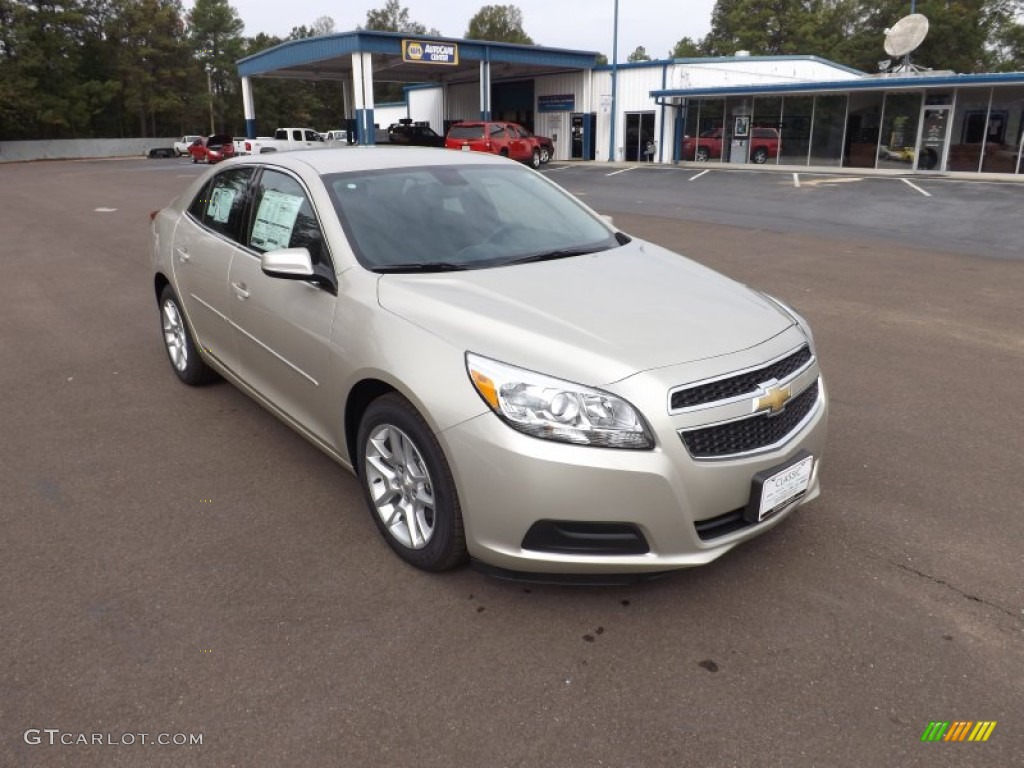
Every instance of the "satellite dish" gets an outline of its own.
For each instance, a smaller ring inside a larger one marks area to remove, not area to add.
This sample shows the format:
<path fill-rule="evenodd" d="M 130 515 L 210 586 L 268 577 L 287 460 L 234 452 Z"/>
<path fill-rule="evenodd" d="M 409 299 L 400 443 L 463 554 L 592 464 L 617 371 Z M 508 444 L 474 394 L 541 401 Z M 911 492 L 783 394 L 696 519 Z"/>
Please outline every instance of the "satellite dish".
<path fill-rule="evenodd" d="M 927 17 L 922 14 L 911 14 L 899 20 L 891 29 L 887 30 L 884 48 L 887 54 L 894 57 L 904 56 L 917 48 L 924 41 L 929 29 L 929 23 Z"/>

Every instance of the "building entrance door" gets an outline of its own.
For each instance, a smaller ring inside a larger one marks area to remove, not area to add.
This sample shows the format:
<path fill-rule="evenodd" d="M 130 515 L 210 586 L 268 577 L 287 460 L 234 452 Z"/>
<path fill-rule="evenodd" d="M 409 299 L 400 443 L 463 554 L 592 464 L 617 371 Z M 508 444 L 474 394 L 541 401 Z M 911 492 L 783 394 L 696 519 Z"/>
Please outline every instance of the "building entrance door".
<path fill-rule="evenodd" d="M 950 121 L 951 105 L 927 105 L 924 110 L 921 139 L 918 144 L 920 148 L 917 157 L 917 171 L 941 171 L 944 167 L 945 155 L 947 146 Z"/>
<path fill-rule="evenodd" d="M 656 147 L 654 138 L 655 122 L 655 112 L 627 112 L 625 116 L 626 124 L 624 154 L 624 161 L 652 161 L 655 153 Z"/>

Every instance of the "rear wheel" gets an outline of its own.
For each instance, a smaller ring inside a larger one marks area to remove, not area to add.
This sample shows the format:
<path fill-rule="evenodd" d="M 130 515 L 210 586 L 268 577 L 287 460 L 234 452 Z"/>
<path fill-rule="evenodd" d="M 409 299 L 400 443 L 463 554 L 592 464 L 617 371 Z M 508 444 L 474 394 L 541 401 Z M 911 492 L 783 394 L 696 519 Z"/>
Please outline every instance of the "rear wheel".
<path fill-rule="evenodd" d="M 696 154 L 695 158 L 697 162 L 704 162 L 708 161 L 709 157 L 709 150 L 705 147 L 700 147 L 696 150 Z"/>
<path fill-rule="evenodd" d="M 768 158 L 768 151 L 763 147 L 759 147 L 752 152 L 751 161 L 756 164 L 765 164 Z"/>
<path fill-rule="evenodd" d="M 439 443 L 423 418 L 406 398 L 394 393 L 379 398 L 368 407 L 361 421 L 357 439 L 357 468 L 366 500 L 372 512 L 375 523 L 393 550 L 405 561 L 424 570 L 436 572 L 447 570 L 466 561 L 467 555 L 461 512 L 451 472 Z"/>
<path fill-rule="evenodd" d="M 161 293 L 159 303 L 165 349 L 173 369 L 178 378 L 185 383 L 194 386 L 205 384 L 217 379 L 218 375 L 201 359 L 177 297 L 172 289 L 168 284 Z"/>

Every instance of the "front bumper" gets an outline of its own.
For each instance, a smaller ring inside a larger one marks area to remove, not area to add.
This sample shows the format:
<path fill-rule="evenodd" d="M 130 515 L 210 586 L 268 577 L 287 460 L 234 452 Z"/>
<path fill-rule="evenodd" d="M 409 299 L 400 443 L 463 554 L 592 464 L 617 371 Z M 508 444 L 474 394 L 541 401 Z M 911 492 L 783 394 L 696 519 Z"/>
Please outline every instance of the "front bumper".
<path fill-rule="evenodd" d="M 656 438 L 656 448 L 644 451 L 587 447 L 534 438 L 511 429 L 490 411 L 445 431 L 440 436 L 452 468 L 461 503 L 470 556 L 491 566 L 518 572 L 594 574 L 649 573 L 706 564 L 738 545 L 775 527 L 797 507 L 818 497 L 820 469 L 825 446 L 828 403 L 823 379 L 819 379 L 818 402 L 805 422 L 783 443 L 752 455 L 706 461 L 692 459 L 677 432 L 694 417 L 666 414 L 664 384 L 679 372 L 662 372 L 660 381 L 626 382 L 609 390 L 626 397 L 647 416 Z M 528 531 L 541 520 L 572 523 L 624 523 L 637 527 L 650 549 L 642 554 L 540 551 L 522 546 Z M 754 475 L 788 461 L 802 450 L 816 457 L 806 494 L 762 522 L 716 525 L 749 503 Z"/>

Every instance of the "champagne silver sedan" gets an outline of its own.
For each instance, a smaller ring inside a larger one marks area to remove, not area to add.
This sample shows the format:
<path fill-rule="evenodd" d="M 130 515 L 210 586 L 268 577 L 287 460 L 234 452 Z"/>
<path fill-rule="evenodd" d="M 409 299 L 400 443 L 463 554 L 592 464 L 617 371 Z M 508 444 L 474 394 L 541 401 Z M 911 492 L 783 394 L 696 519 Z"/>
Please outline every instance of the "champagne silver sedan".
<path fill-rule="evenodd" d="M 231 160 L 205 173 L 168 207 L 154 214 L 152 228 L 153 287 L 172 371 L 186 384 L 198 385 L 223 377 L 238 386 L 359 478 L 369 512 L 392 550 L 416 567 L 439 572 L 470 559 L 503 571 L 582 574 L 651 573 L 706 563 L 773 526 L 817 495 L 826 432 L 827 398 L 810 329 L 792 308 L 663 248 L 627 235 L 541 174 L 495 155 L 384 147 L 283 153 Z"/>

